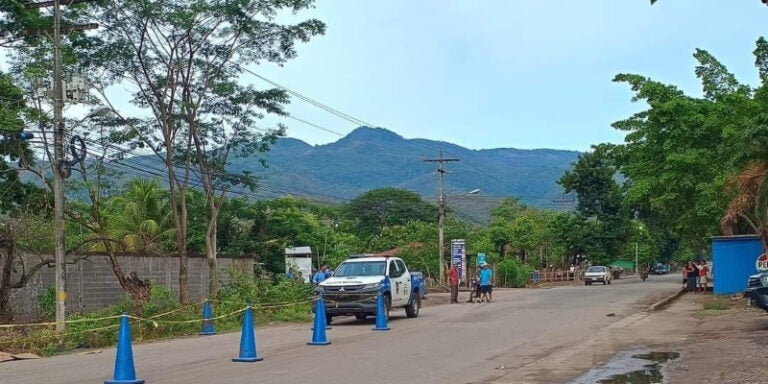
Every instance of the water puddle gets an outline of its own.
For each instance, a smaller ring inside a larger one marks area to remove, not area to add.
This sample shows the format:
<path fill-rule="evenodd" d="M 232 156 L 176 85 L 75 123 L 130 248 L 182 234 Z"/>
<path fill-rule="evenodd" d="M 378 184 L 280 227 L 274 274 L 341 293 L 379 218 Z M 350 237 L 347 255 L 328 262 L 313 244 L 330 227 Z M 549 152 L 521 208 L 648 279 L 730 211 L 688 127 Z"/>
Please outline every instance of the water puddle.
<path fill-rule="evenodd" d="M 594 368 L 571 383 L 574 384 L 659 384 L 664 383 L 663 371 L 668 362 L 679 357 L 679 352 L 637 351 L 621 352 L 603 366 L 598 368 Z"/>

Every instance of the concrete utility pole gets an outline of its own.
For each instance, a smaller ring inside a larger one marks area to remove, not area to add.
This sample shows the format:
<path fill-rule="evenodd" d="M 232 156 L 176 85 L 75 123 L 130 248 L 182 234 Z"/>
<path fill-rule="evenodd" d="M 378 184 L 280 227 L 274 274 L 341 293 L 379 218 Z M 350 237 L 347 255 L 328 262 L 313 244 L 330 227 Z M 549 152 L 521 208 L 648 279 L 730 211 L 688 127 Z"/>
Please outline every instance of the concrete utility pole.
<path fill-rule="evenodd" d="M 62 69 L 61 46 L 61 17 L 60 0 L 54 0 L 53 21 L 54 68 L 53 72 L 54 108 L 54 157 L 53 166 L 54 188 L 54 207 L 55 247 L 54 251 L 55 259 L 55 277 L 56 299 L 55 315 L 56 321 L 56 330 L 62 332 L 65 328 L 66 310 L 65 303 L 66 299 L 65 282 L 66 277 L 65 260 L 64 207 L 63 141 L 64 139 Z"/>
<path fill-rule="evenodd" d="M 66 277 L 65 262 L 64 181 L 66 176 L 63 145 L 64 141 L 64 121 L 63 117 L 64 95 L 63 73 L 61 51 L 61 5 L 86 2 L 92 0 L 54 0 L 37 3 L 28 3 L 24 5 L 26 9 L 41 8 L 53 6 L 53 59 L 54 63 L 53 74 L 54 150 L 54 157 L 52 164 L 54 203 L 54 226 L 55 246 L 54 250 L 56 303 L 55 309 L 56 331 L 65 331 L 66 309 L 65 305 L 66 297 L 65 285 Z M 73 25 L 66 28 L 71 31 L 78 30 L 92 29 L 98 27 L 95 23 L 85 25 Z M 74 101 L 79 101 L 81 94 L 75 93 Z"/>
<path fill-rule="evenodd" d="M 444 181 L 444 175 L 446 171 L 444 169 L 444 162 L 456 162 L 461 160 L 457 158 L 444 158 L 440 150 L 440 157 L 436 159 L 425 159 L 424 162 L 439 162 L 439 167 L 437 171 L 439 174 L 439 188 L 438 207 L 439 215 L 438 228 L 439 232 L 438 235 L 439 269 L 439 278 L 438 280 L 442 285 L 445 281 L 444 249 L 444 228 L 445 206 Z"/>

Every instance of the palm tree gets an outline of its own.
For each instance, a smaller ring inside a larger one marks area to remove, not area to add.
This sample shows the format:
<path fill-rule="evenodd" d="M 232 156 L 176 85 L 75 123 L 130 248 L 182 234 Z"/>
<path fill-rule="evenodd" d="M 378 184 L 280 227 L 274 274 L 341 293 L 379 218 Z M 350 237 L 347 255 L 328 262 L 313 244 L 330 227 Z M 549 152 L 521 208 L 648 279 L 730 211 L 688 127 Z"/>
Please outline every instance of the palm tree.
<path fill-rule="evenodd" d="M 172 218 L 168 203 L 167 193 L 161 190 L 157 181 L 144 179 L 135 179 L 130 182 L 126 191 L 123 195 L 114 198 L 110 201 L 111 231 L 120 242 L 124 250 L 130 252 L 140 252 L 156 254 L 161 252 L 163 247 L 161 240 L 173 233 Z"/>
<path fill-rule="evenodd" d="M 742 232 L 741 223 L 746 223 L 751 231 L 760 237 L 764 251 L 768 251 L 768 161 L 757 161 L 749 164 L 744 170 L 729 181 L 728 188 L 735 191 L 736 195 L 731 202 L 721 222 L 721 228 L 726 235 L 733 235 Z"/>

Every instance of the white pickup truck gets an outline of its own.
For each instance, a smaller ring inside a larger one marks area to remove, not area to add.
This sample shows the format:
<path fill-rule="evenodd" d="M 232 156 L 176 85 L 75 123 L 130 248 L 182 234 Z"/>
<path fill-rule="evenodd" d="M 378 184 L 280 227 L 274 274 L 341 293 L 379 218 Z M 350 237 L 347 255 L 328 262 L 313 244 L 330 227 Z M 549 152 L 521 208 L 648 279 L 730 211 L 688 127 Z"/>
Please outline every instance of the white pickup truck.
<path fill-rule="evenodd" d="M 423 276 L 420 272 L 409 272 L 403 260 L 396 257 L 351 256 L 337 267 L 332 276 L 322 282 L 318 286 L 318 293 L 322 293 L 326 303 L 326 320 L 329 325 L 334 316 L 354 315 L 358 320 L 363 320 L 368 316 L 376 316 L 377 296 L 380 291 L 384 297 L 387 316 L 391 308 L 404 308 L 407 317 L 414 318 L 418 316 L 421 305 L 421 299 L 425 296 L 426 292 Z"/>

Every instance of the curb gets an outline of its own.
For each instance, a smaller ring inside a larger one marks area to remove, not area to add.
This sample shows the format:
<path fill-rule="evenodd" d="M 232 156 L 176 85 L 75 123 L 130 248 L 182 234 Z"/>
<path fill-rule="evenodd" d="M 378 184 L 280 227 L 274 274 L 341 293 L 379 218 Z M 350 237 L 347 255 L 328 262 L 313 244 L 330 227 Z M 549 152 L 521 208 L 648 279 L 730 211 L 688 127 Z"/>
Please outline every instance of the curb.
<path fill-rule="evenodd" d="M 675 300 L 684 294 L 686 291 L 684 288 L 671 295 L 649 306 L 647 310 L 651 312 L 656 311 L 663 310 Z"/>

